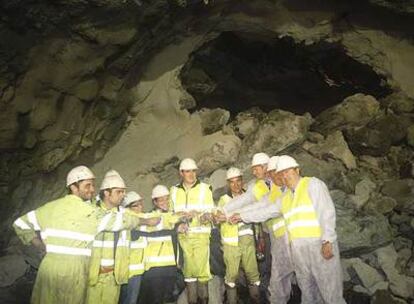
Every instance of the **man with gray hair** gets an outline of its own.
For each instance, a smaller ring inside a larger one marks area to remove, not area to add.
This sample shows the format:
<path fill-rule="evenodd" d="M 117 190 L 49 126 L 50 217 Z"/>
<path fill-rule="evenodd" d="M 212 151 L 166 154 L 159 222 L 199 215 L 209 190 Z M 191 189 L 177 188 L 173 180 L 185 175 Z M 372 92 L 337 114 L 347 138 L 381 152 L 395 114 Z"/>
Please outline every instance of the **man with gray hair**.
<path fill-rule="evenodd" d="M 285 221 L 289 238 L 294 268 L 298 284 L 302 292 L 302 303 L 308 304 L 315 303 L 341 304 L 346 302 L 343 298 L 342 272 L 335 228 L 336 224 L 336 218 L 335 209 L 327 187 L 324 182 L 315 177 L 301 177 L 299 166 L 295 159 L 287 155 L 279 156 L 275 172 L 280 173 L 287 188 L 286 193 L 274 204 L 270 204 L 268 197 L 259 202 L 258 209 L 253 218 L 248 210 L 242 210 L 229 218 L 233 224 L 240 221 L 247 222 L 262 221 L 282 215 Z"/>

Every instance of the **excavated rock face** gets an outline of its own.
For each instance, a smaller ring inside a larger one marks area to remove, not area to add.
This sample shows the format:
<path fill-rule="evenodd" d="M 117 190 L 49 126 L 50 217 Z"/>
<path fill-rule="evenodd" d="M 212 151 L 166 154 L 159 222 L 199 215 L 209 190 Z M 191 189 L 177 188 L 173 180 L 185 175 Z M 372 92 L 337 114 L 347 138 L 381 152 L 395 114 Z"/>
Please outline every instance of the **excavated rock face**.
<path fill-rule="evenodd" d="M 271 154 L 290 154 L 298 159 L 303 175 L 317 176 L 328 184 L 336 206 L 338 239 L 343 258 L 345 289 L 349 303 L 407 303 L 413 299 L 414 256 L 413 252 L 414 216 L 414 47 L 413 43 L 414 13 L 412 1 L 334 1 L 326 2 L 260 0 L 254 1 L 188 1 L 163 0 L 91 1 L 5 1 L 0 2 L 0 217 L 4 233 L 0 239 L 4 265 L 12 258 L 19 262 L 15 272 L 9 269 L 0 276 L 8 287 L 0 288 L 1 303 L 13 297 L 22 303 L 27 296 L 40 258 L 33 248 L 22 247 L 9 228 L 17 216 L 63 194 L 65 173 L 74 165 L 86 164 L 96 172 L 98 185 L 105 171 L 112 168 L 120 172 L 130 188 L 148 198 L 151 188 L 158 183 L 172 185 L 178 181 L 177 167 L 180 159 L 192 156 L 199 163 L 201 179 L 212 183 L 215 199 L 226 190 L 225 171 L 229 166 L 240 166 L 247 182 L 251 176 L 249 164 L 252 154 L 261 151 Z"/>

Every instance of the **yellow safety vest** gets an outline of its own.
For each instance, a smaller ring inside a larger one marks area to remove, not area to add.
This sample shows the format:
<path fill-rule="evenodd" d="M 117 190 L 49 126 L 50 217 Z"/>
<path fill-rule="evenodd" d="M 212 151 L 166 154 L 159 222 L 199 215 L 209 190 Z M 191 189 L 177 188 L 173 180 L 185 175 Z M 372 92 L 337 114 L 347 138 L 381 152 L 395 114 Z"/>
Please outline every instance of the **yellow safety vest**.
<path fill-rule="evenodd" d="M 40 233 L 42 240 L 46 246 L 46 254 L 44 261 L 40 266 L 39 272 L 47 276 L 37 277 L 32 298 L 37 303 L 50 303 L 62 288 L 66 288 L 61 299 L 65 298 L 67 303 L 82 303 L 88 284 L 93 241 L 97 239 L 96 235 L 103 231 L 118 231 L 122 229 L 130 229 L 136 227 L 139 222 L 139 218 L 131 215 L 119 215 L 120 213 L 105 212 L 93 204 L 84 201 L 77 196 L 70 194 L 48 203 L 20 217 L 13 223 L 13 227 L 21 240 L 26 244 L 30 244 L 31 240 Z M 68 278 L 70 278 L 73 283 L 68 285 Z M 45 293 L 45 287 L 51 292 Z M 99 270 L 100 258 L 97 263 Z"/>
<path fill-rule="evenodd" d="M 302 177 L 299 182 L 294 193 L 289 189 L 283 197 L 282 202 L 282 213 L 286 223 L 289 235 L 289 239 L 292 240 L 302 238 L 320 238 L 322 233 L 318 218 L 309 195 L 308 193 L 308 189 L 310 178 L 308 177 Z"/>
<path fill-rule="evenodd" d="M 269 231 L 273 232 L 274 237 L 277 238 L 284 236 L 286 232 L 286 227 L 284 219 L 281 215 L 280 217 L 273 218 L 266 221 L 265 224 Z M 277 199 L 281 197 L 283 193 L 282 194 L 281 188 L 274 184 L 272 184 L 269 196 L 269 201 L 272 203 L 276 203 Z"/>
<path fill-rule="evenodd" d="M 196 211 L 200 215 L 205 212 L 212 212 L 214 208 L 214 203 L 211 190 L 209 185 L 202 182 L 197 181 L 192 188 L 185 190 L 184 186 L 180 184 L 172 187 L 170 191 L 170 209 L 174 212 L 187 211 Z M 184 235 L 179 233 L 179 238 L 183 237 L 194 238 L 209 238 L 211 230 L 211 224 L 206 224 L 202 225 L 199 219 L 199 215 L 191 220 L 188 232 Z"/>
<path fill-rule="evenodd" d="M 101 267 L 113 267 L 115 279 L 118 284 L 124 284 L 128 282 L 129 272 L 129 259 L 130 233 L 125 230 L 118 232 L 102 232 L 97 235 L 93 241 L 89 275 L 89 284 L 93 286 L 98 282 L 100 270 Z M 114 208 L 108 212 L 116 213 L 122 219 L 122 213 L 118 212 L 116 208 Z M 115 243 L 115 234 L 119 235 L 116 245 Z M 105 209 L 105 208 L 102 204 L 100 208 Z"/>
<path fill-rule="evenodd" d="M 162 212 L 159 210 L 155 210 L 147 214 L 147 217 L 161 217 L 161 221 L 158 225 L 153 227 L 147 226 L 142 226 L 140 230 L 148 232 L 148 236 L 146 237 L 147 245 L 144 251 L 144 255 L 145 271 L 155 267 L 172 266 L 176 265 L 176 259 L 173 246 L 172 233 L 162 233 L 164 231 L 173 230 L 175 225 L 178 221 L 179 217 L 169 212 Z M 157 231 L 161 233 L 157 235 Z"/>
<path fill-rule="evenodd" d="M 268 193 L 269 193 L 269 188 L 264 180 L 260 179 L 256 179 L 253 189 L 253 193 L 257 201 L 259 201 L 262 197 Z"/>
<path fill-rule="evenodd" d="M 136 240 L 132 240 L 131 233 L 133 232 L 129 231 L 128 232 L 130 236 L 129 259 L 129 263 L 128 267 L 129 273 L 128 277 L 130 278 L 134 276 L 143 274 L 145 270 L 144 263 L 144 250 L 147 245 L 147 240 L 145 236 L 141 236 Z M 133 214 L 133 212 L 128 209 L 126 209 L 125 213 L 129 213 Z M 144 213 L 139 216 L 145 217 Z M 146 227 L 145 225 L 141 227 Z"/>
<path fill-rule="evenodd" d="M 253 236 L 254 234 L 252 226 L 244 223 L 232 224 L 225 222 L 220 225 L 221 240 L 223 245 L 238 246 L 239 241 L 239 237 L 248 236 Z M 221 196 L 218 204 L 219 208 L 224 206 L 232 199 L 230 195 L 226 194 Z"/>

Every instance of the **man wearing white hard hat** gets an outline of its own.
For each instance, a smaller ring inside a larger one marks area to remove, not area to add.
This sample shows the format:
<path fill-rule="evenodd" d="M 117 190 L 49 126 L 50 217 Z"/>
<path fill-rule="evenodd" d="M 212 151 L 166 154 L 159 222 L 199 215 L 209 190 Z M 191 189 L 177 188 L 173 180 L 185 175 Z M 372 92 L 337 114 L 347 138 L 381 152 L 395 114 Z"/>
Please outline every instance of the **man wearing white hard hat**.
<path fill-rule="evenodd" d="M 256 251 L 254 235 L 254 231 L 252 225 L 242 223 L 234 224 L 223 222 L 220 226 L 221 241 L 223 248 L 224 261 L 226 266 L 225 280 L 227 297 L 227 304 L 237 304 L 238 300 L 236 282 L 239 275 L 239 268 L 243 268 L 249 284 L 249 292 L 252 302 L 258 304 L 260 300 L 259 288 L 260 282 L 260 277 L 256 257 Z M 243 181 L 240 169 L 232 167 L 227 170 L 228 193 L 220 197 L 218 207 L 223 207 L 233 198 L 243 194 Z"/>
<path fill-rule="evenodd" d="M 197 171 L 198 167 L 193 159 L 187 158 L 181 161 L 179 169 L 181 178 L 181 182 L 170 189 L 170 210 L 174 212 L 186 212 L 194 215 L 191 221 L 187 232 L 178 234 L 179 243 L 183 251 L 183 261 L 184 259 L 183 272 L 187 287 L 187 296 L 189 304 L 196 304 L 199 298 L 200 303 L 208 303 L 208 282 L 211 278 L 209 258 L 209 246 L 211 230 L 211 223 L 207 221 L 214 207 L 214 203 L 210 185 L 202 182 L 197 178 Z"/>
<path fill-rule="evenodd" d="M 285 220 L 290 243 L 293 264 L 298 284 L 302 292 L 302 303 L 319 303 L 340 304 L 345 303 L 343 296 L 342 273 L 336 231 L 336 218 L 335 209 L 328 189 L 324 182 L 315 177 L 301 177 L 298 163 L 291 156 L 283 155 L 278 159 L 276 172 L 280 173 L 287 188 L 285 195 L 275 204 L 260 207 L 260 215 L 256 214 L 255 219 L 265 220 L 282 214 Z M 232 222 L 243 221 L 252 222 L 247 211 L 233 216 Z"/>
<path fill-rule="evenodd" d="M 157 303 L 176 302 L 172 295 L 177 275 L 177 229 L 185 229 L 182 224 L 180 215 L 174 214 L 169 211 L 169 189 L 163 185 L 156 185 L 152 191 L 152 200 L 154 207 L 152 211 L 146 215 L 149 217 L 160 217 L 161 221 L 156 227 L 146 227 L 147 246 L 144 252 L 145 272 L 143 277 L 142 288 L 139 298 L 139 303 Z"/>
<path fill-rule="evenodd" d="M 96 235 L 100 232 L 105 230 L 114 231 L 136 227 L 141 224 L 157 224 L 157 221 L 144 221 L 136 217 L 124 217 L 120 223 L 113 214 L 103 212 L 90 203 L 94 196 L 95 189 L 94 185 L 95 177 L 91 170 L 85 166 L 78 166 L 69 171 L 66 180 L 66 186 L 68 190 L 68 195 L 48 203 L 36 209 L 17 219 L 12 226 L 24 244 L 37 243 L 41 242 L 37 234 L 41 234 L 41 240 L 45 245 L 46 254 L 41 263 L 38 272 L 32 294 L 31 303 L 39 304 L 50 303 L 68 304 L 77 303 L 85 304 L 88 282 L 89 268 L 92 244 Z"/>
<path fill-rule="evenodd" d="M 120 304 L 136 304 L 140 291 L 142 279 L 142 275 L 144 272 L 144 250 L 147 245 L 147 241 L 145 236 L 141 236 L 140 232 L 136 230 L 128 231 L 130 242 L 129 249 L 129 262 L 128 283 L 121 286 Z M 125 196 L 121 204 L 123 208 L 123 212 L 143 216 L 144 205 L 144 201 L 140 194 L 134 191 L 130 191 Z"/>
<path fill-rule="evenodd" d="M 252 174 L 256 177 L 248 183 L 247 190 L 241 195 L 235 197 L 223 207 L 223 209 L 226 215 L 230 215 L 239 209 L 244 207 L 261 199 L 265 195 L 269 192 L 270 188 L 270 184 L 267 179 L 267 168 L 269 157 L 266 153 L 260 152 L 253 155 L 251 166 Z"/>
<path fill-rule="evenodd" d="M 233 198 L 222 208 L 222 209 L 227 217 L 241 208 L 251 205 L 260 200 L 264 196 L 270 192 L 271 182 L 267 177 L 267 168 L 269 157 L 266 153 L 260 152 L 253 155 L 251 165 L 251 171 L 255 178 L 248 183 L 246 191 L 243 194 Z M 267 254 L 266 245 L 268 237 L 264 232 L 261 225 L 257 225 L 255 235 L 257 242 L 257 256 L 262 262 L 259 266 L 262 279 L 260 288 L 263 297 L 266 291 L 266 287 L 270 276 L 268 264 L 270 263 L 270 256 Z"/>
<path fill-rule="evenodd" d="M 127 283 L 129 271 L 129 263 L 125 262 L 129 260 L 129 246 L 130 236 L 126 230 L 119 232 L 103 232 L 98 235 L 93 243 L 93 249 L 92 253 L 87 301 L 88 304 L 101 303 L 116 304 L 119 300 L 120 290 L 121 284 Z M 97 207 L 106 212 L 113 212 L 121 218 L 122 214 L 119 209 L 120 205 L 124 198 L 126 186 L 124 181 L 117 171 L 111 169 L 105 175 L 101 185 L 99 195 L 100 199 L 97 203 Z"/>
<path fill-rule="evenodd" d="M 291 293 L 291 287 L 294 276 L 294 272 L 292 262 L 286 226 L 283 216 L 279 216 L 268 220 L 265 223 L 270 235 L 272 260 L 271 275 L 269 285 L 269 302 L 272 304 L 286 304 L 289 300 Z M 276 204 L 277 200 L 281 198 L 286 188 L 283 183 L 282 173 L 276 171 L 279 158 L 277 155 L 270 158 L 267 169 L 268 174 L 272 181 L 270 193 L 267 196 L 268 201 L 273 204 Z M 260 222 L 260 208 L 257 206 L 249 206 L 240 210 L 238 213 L 249 214 L 249 221 L 254 222 Z M 258 218 L 256 216 L 258 212 Z"/>

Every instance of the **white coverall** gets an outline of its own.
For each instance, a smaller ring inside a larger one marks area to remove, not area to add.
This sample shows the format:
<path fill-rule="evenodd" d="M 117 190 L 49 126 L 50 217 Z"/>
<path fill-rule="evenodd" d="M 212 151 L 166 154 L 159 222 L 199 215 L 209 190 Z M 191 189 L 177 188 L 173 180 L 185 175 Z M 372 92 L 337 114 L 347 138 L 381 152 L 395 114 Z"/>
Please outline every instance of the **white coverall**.
<path fill-rule="evenodd" d="M 334 304 L 339 304 L 346 303 L 343 297 L 342 271 L 336 233 L 335 229 L 336 225 L 336 217 L 334 205 L 327 187 L 324 182 L 314 177 L 309 181 L 308 192 L 310 198 L 322 231 L 322 238 L 307 238 L 293 239 L 290 243 L 293 263 L 297 281 L 302 293 L 302 303 L 307 304 L 323 303 Z M 242 220 L 247 223 L 252 222 L 262 222 L 268 219 L 282 215 L 281 208 L 281 200 L 275 204 L 269 203 L 268 198 L 264 197 L 261 201 L 255 204 L 255 212 L 252 212 L 251 208 L 245 208 L 239 211 Z M 324 241 L 331 242 L 333 249 L 333 257 L 327 261 L 321 254 L 321 246 Z M 234 208 L 229 201 L 229 209 L 236 213 L 238 208 Z"/>

